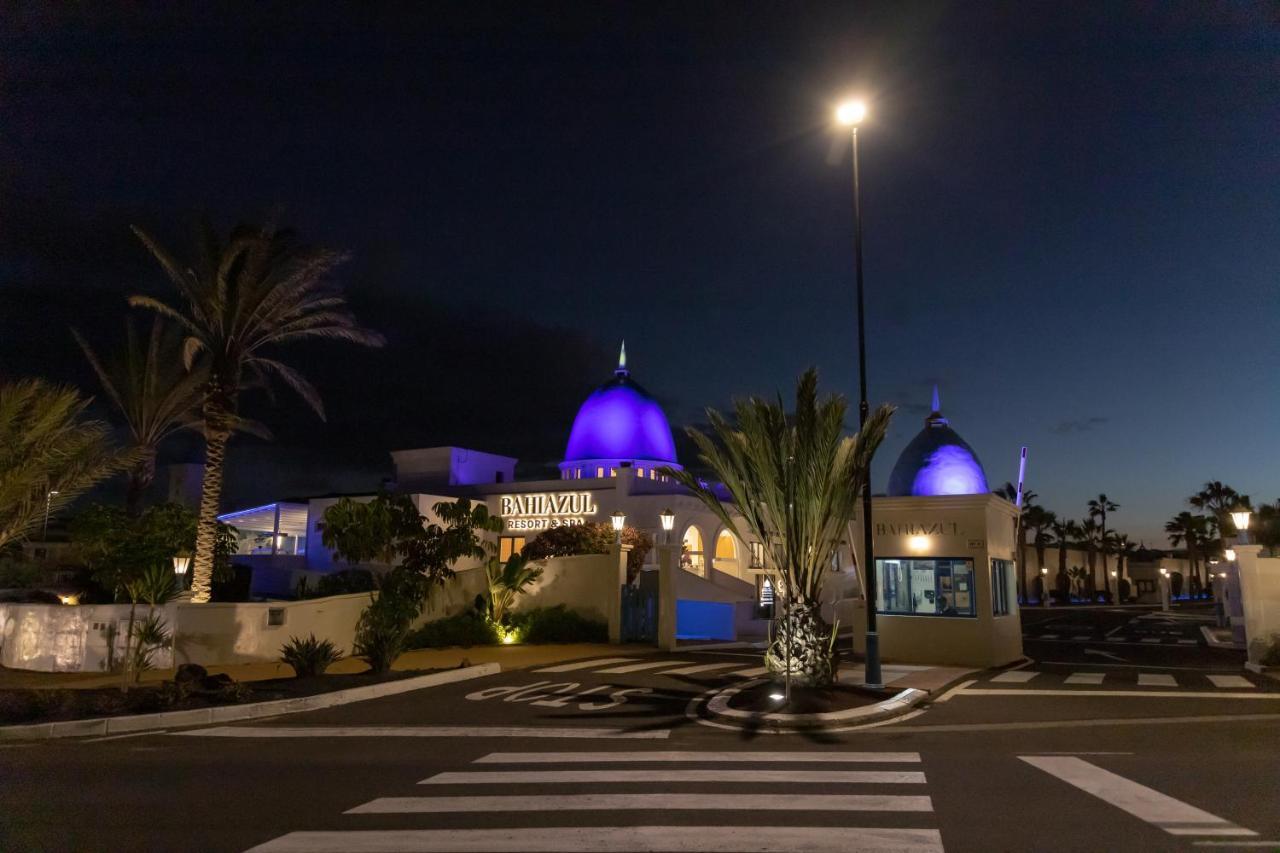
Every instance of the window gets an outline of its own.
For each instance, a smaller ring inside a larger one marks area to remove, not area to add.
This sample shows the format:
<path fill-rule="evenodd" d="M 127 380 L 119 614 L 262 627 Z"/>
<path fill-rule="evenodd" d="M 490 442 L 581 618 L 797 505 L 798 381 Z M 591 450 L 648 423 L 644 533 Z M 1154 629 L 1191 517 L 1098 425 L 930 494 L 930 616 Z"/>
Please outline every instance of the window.
<path fill-rule="evenodd" d="M 267 622 L 268 626 L 284 626 L 286 619 L 286 612 L 284 608 L 268 608 L 268 618 Z"/>
<path fill-rule="evenodd" d="M 596 471 L 596 478 L 604 478 L 604 468 L 601 466 L 597 466 Z"/>
<path fill-rule="evenodd" d="M 991 578 L 993 614 L 997 616 L 1008 615 L 1012 612 L 1011 607 L 1011 601 L 1014 597 L 1010 585 L 1013 578 L 1012 563 L 1006 560 L 992 559 Z"/>
<path fill-rule="evenodd" d="M 682 538 L 681 567 L 700 575 L 705 574 L 705 562 L 703 538 L 699 529 L 694 525 L 687 529 Z"/>
<path fill-rule="evenodd" d="M 760 542 L 749 542 L 750 550 L 751 568 L 764 568 L 764 544 Z"/>
<path fill-rule="evenodd" d="M 877 597 L 877 612 L 894 615 L 959 616 L 976 617 L 973 561 L 966 559 L 930 559 L 888 558 L 876 560 L 878 582 Z"/>
<path fill-rule="evenodd" d="M 523 549 L 526 543 L 525 537 L 499 537 L 499 561 L 504 562 L 514 554 L 520 553 Z"/>
<path fill-rule="evenodd" d="M 617 467 L 610 467 L 609 472 L 609 478 L 617 478 Z"/>
<path fill-rule="evenodd" d="M 637 477 L 643 479 L 645 476 L 645 468 L 639 467 L 637 470 Z"/>

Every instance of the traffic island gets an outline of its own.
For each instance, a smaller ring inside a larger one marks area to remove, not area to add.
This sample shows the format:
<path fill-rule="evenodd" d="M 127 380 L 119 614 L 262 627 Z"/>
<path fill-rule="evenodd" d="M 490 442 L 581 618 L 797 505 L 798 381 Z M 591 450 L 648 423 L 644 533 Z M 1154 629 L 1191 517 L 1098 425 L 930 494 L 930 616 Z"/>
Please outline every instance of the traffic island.
<path fill-rule="evenodd" d="M 715 727 L 767 733 L 802 733 L 820 730 L 840 730 L 881 722 L 905 714 L 926 699 L 930 693 L 914 688 L 876 689 L 840 684 L 827 688 L 792 687 L 790 703 L 786 703 L 784 684 L 767 678 L 716 691 L 710 691 L 691 705 L 690 711 L 701 723 Z"/>

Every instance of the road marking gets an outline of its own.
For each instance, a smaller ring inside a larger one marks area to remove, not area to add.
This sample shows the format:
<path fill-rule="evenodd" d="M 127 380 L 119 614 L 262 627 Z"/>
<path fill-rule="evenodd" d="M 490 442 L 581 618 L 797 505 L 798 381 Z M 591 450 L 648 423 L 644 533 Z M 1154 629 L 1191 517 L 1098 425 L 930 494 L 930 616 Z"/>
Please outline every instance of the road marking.
<path fill-rule="evenodd" d="M 1222 688 L 1256 688 L 1256 685 L 1244 677 L 1237 675 L 1211 675 L 1205 676 L 1211 681 L 1215 687 Z"/>
<path fill-rule="evenodd" d="M 918 771 L 855 771 L 694 769 L 679 768 L 675 769 L 530 771 L 482 771 L 442 772 L 423 780 L 418 784 L 435 785 L 483 784 L 631 783 L 642 782 L 677 783 L 694 782 L 723 783 L 813 783 L 836 784 L 925 784 L 925 774 Z"/>
<path fill-rule="evenodd" d="M 765 795 L 664 793 L 626 793 L 618 794 L 403 797 L 380 798 L 349 810 L 345 814 L 398 814 L 476 812 L 537 812 L 603 810 L 693 810 L 748 811 L 778 810 L 851 812 L 872 811 L 899 812 L 932 812 L 930 796 L 825 794 L 821 795 L 784 794 Z"/>
<path fill-rule="evenodd" d="M 1210 667 L 1202 667 L 1180 666 L 1147 664 L 1142 664 L 1143 669 L 1151 669 L 1184 671 L 1207 672 L 1215 671 Z M 1129 663 L 1113 664 L 1089 661 L 1089 666 L 1094 667 L 1125 668 L 1131 669 L 1137 668 L 1137 664 Z M 1081 661 L 1059 661 L 1045 660 L 1040 662 L 1043 665 L 1068 666 L 1074 667 L 1081 665 Z M 1105 652 L 1088 649 L 1084 649 L 1085 654 L 1095 654 L 1116 657 Z M 1221 672 L 1234 672 L 1238 670 L 1221 669 Z M 1117 660 L 1124 660 L 1122 657 Z"/>
<path fill-rule="evenodd" d="M 91 743 L 102 742 L 133 738 L 151 735 L 168 733 L 162 729 L 160 730 L 151 730 L 140 732 L 112 735 L 87 739 L 81 742 L 86 743 Z"/>
<path fill-rule="evenodd" d="M 1198 645 L 1198 641 L 1194 639 L 1179 639 L 1176 644 L 1185 645 Z"/>
<path fill-rule="evenodd" d="M 963 697 L 978 696 L 1045 696 L 1076 697 L 1097 696 L 1119 698 L 1146 698 L 1217 699 L 1229 698 L 1252 699 L 1280 699 L 1280 693 L 1232 693 L 1197 691 L 1173 691 L 1099 690 L 1027 689 L 981 689 L 968 689 L 958 695 Z"/>
<path fill-rule="evenodd" d="M 1174 835 L 1233 836 L 1256 836 L 1257 833 L 1075 757 L 1043 756 L 1018 756 L 1021 760 L 1063 781 Z"/>
<path fill-rule="evenodd" d="M 1077 635 L 1072 637 L 1072 641 L 1086 641 L 1092 639 L 1092 634 L 1087 634 L 1085 635 Z"/>
<path fill-rule="evenodd" d="M 585 850 L 606 853 L 728 853 L 749 850 L 759 853 L 868 853 L 886 851 L 902 853 L 944 853 L 939 830 L 906 828 L 737 826 L 606 826 L 602 827 L 567 827 L 433 830 L 389 830 L 318 832 L 294 832 L 253 848 L 249 853 L 456 853 L 523 851 L 529 853 L 578 853 Z"/>
<path fill-rule="evenodd" d="M 1038 639 L 1042 639 L 1047 640 L 1058 639 L 1061 635 L 1056 633 L 1052 633 L 1050 634 L 1045 634 L 1041 635 Z M 1037 639 L 1037 638 L 1033 636 L 1029 639 Z"/>
<path fill-rule="evenodd" d="M 1098 685 L 1102 683 L 1106 673 L 1080 672 L 1076 672 L 1067 677 L 1064 682 L 1066 684 L 1075 684 Z"/>
<path fill-rule="evenodd" d="M 953 696 L 967 689 L 977 682 L 974 678 L 963 682 L 947 691 L 934 702 L 939 703 L 950 701 Z"/>
<path fill-rule="evenodd" d="M 728 674 L 731 676 L 745 678 L 755 678 L 766 675 L 769 671 L 767 667 L 763 666 L 750 668 L 736 671 Z"/>
<path fill-rule="evenodd" d="M 740 666 L 742 662 L 738 662 L 722 663 L 701 664 L 659 672 L 658 675 L 691 675 L 708 672 L 720 669 L 726 669 Z"/>
<path fill-rule="evenodd" d="M 615 663 L 622 663 L 636 660 L 636 658 L 627 658 L 610 658 L 596 659 L 585 661 L 581 661 L 533 670 L 536 673 L 555 673 L 566 672 L 590 668 L 596 666 L 603 666 Z"/>
<path fill-rule="evenodd" d="M 689 661 L 675 660 L 662 660 L 660 661 L 646 661 L 638 663 L 634 663 L 605 669 L 595 670 L 596 674 L 622 674 L 635 672 L 667 666 L 671 666 L 683 664 L 687 664 Z"/>
<path fill-rule="evenodd" d="M 1210 840 L 1208 841 L 1197 841 L 1193 842 L 1193 846 L 1210 847 L 1240 847 L 1251 848 L 1255 847 L 1262 848 L 1280 849 L 1280 840 L 1236 840 L 1230 841 Z"/>
<path fill-rule="evenodd" d="M 1061 728 L 1116 727 L 1185 724 L 1227 723 L 1236 725 L 1242 722 L 1280 722 L 1280 714 L 1233 714 L 1148 718 L 1123 718 L 1021 722 L 922 725 L 892 725 L 872 734 L 895 734 L 903 732 L 936 733 L 1019 730 L 1036 730 Z M 1018 695 L 1025 695 L 1036 691 L 1017 691 Z M 1065 691 L 1061 695 L 1079 695 L 1079 692 L 1069 693 Z M 897 723 L 896 719 L 886 722 Z M 1153 694 L 1146 693 L 1140 695 L 1149 696 Z"/>
<path fill-rule="evenodd" d="M 1165 674 L 1139 673 L 1137 677 L 1137 683 L 1139 686 L 1162 687 L 1178 687 L 1176 680 L 1172 675 Z"/>
<path fill-rule="evenodd" d="M 526 764 L 650 762 L 724 762 L 729 763 L 752 762 L 840 763 L 919 763 L 921 759 L 918 752 L 838 752 L 814 751 L 796 752 L 762 751 L 732 752 L 722 751 L 628 751 L 624 752 L 527 752 L 491 753 L 475 760 L 476 764 Z"/>
<path fill-rule="evenodd" d="M 1038 675 L 1039 671 L 1022 670 L 1004 672 L 990 679 L 991 682 L 1004 683 L 1026 683 Z"/>
<path fill-rule="evenodd" d="M 1124 662 L 1126 659 L 1107 651 L 1092 649 L 1085 649 L 1084 653 L 1107 658 L 1114 661 Z"/>
<path fill-rule="evenodd" d="M 1162 640 L 1159 638 L 1142 638 L 1139 643 L 1151 644 L 1160 643 Z"/>
<path fill-rule="evenodd" d="M 430 738 L 478 737 L 549 738 L 580 739 L 667 739 L 671 733 L 669 729 L 631 731 L 619 728 L 587 728 L 448 726 L 367 726 L 345 727 L 315 726 L 301 727 L 269 726 L 217 727 L 167 733 L 173 736 L 259 738 L 318 738 L 373 737 Z"/>

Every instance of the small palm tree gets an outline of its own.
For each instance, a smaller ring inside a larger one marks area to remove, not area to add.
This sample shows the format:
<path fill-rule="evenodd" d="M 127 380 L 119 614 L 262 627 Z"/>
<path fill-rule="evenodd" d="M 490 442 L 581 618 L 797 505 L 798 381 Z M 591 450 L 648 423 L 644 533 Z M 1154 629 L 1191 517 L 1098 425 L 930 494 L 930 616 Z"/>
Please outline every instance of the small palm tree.
<path fill-rule="evenodd" d="M 175 303 L 137 294 L 129 299 L 132 305 L 152 310 L 177 322 L 184 332 L 183 363 L 190 370 L 199 365 L 206 377 L 199 397 L 206 454 L 192 581 L 192 602 L 209 601 L 225 454 L 230 435 L 243 423 L 239 415 L 239 394 L 251 384 L 267 386 L 278 380 L 292 389 L 323 419 L 324 411 L 318 392 L 297 369 L 266 354 L 280 345 L 316 339 L 348 341 L 368 346 L 381 346 L 383 337 L 359 325 L 339 290 L 328 282 L 331 272 L 347 258 L 343 253 L 303 246 L 291 233 L 269 228 L 238 227 L 224 243 L 206 224 L 194 263 L 183 264 L 143 230 L 133 229 L 165 271 L 178 293 Z"/>
<path fill-rule="evenodd" d="M 1078 537 L 1085 550 L 1089 577 L 1088 582 L 1090 596 L 1097 589 L 1097 558 L 1101 543 L 1100 527 L 1091 519 L 1085 518 L 1077 526 Z"/>
<path fill-rule="evenodd" d="M 106 366 L 85 339 L 73 328 L 72 333 L 93 369 L 106 396 L 122 417 L 128 432 L 131 446 L 139 452 L 139 462 L 129 470 L 126 503 L 127 512 L 133 517 L 140 513 L 144 495 L 154 480 L 158 447 L 168 436 L 182 429 L 195 427 L 201 390 L 205 380 L 201 370 L 188 371 L 182 366 L 180 332 L 160 317 L 155 317 L 149 334 L 145 341 L 140 340 L 132 322 L 126 322 L 126 344 L 119 360 Z"/>
<path fill-rule="evenodd" d="M 872 459 L 885 434 L 893 409 L 883 405 L 870 415 L 860 433 L 851 437 L 843 431 L 848 404 L 838 394 L 818 400 L 816 371 L 810 369 L 798 381 L 793 415 L 788 416 L 780 396 L 776 402 L 753 398 L 736 401 L 732 425 L 721 413 L 709 409 L 710 435 L 691 428 L 687 432 L 699 450 L 699 459 L 720 478 L 732 501 L 732 509 L 698 477 L 685 470 L 661 470 L 693 492 L 740 541 L 762 541 L 766 571 L 778 579 L 778 591 L 788 602 L 781 636 L 766 655 L 766 664 L 773 672 L 788 671 L 805 684 L 830 684 L 834 676 L 833 635 L 820 614 L 821 590 L 857 506 Z"/>
<path fill-rule="evenodd" d="M 1079 526 L 1074 520 L 1066 519 L 1052 521 L 1050 526 L 1053 533 L 1054 542 L 1058 547 L 1059 552 L 1057 572 L 1055 578 L 1055 586 L 1064 595 L 1069 589 L 1067 562 L 1068 549 L 1079 534 Z"/>
<path fill-rule="evenodd" d="M 496 623 L 501 623 L 518 595 L 524 593 L 529 585 L 537 581 L 545 570 L 541 563 L 533 562 L 524 554 L 514 553 L 504 562 L 492 557 L 486 564 L 488 582 L 490 619 Z"/>
<path fill-rule="evenodd" d="M 1107 512 L 1113 512 L 1119 509 L 1119 505 L 1109 499 L 1106 494 L 1099 494 L 1097 498 L 1089 500 L 1087 504 L 1089 517 L 1099 519 L 1099 542 L 1102 559 L 1102 570 L 1104 590 L 1109 590 L 1107 559 L 1107 545 L 1108 541 L 1107 530 Z"/>
<path fill-rule="evenodd" d="M 51 385 L 40 380 L 24 380 L 0 385 L 0 548 L 30 535 L 49 514 L 59 511 L 101 481 L 134 465 L 137 454 L 112 447 L 109 427 L 104 423 L 83 417 L 89 401 L 71 388 Z"/>

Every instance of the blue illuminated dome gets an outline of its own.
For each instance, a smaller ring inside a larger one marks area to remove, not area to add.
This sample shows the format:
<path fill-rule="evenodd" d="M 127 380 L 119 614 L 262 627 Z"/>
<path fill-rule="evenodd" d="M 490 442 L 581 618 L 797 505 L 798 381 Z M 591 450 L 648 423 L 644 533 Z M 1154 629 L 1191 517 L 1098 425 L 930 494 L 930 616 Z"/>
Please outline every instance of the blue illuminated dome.
<path fill-rule="evenodd" d="M 646 390 L 633 380 L 627 367 L 624 342 L 615 376 L 592 393 L 579 409 L 571 430 L 564 460 L 559 467 L 563 478 L 568 479 L 615 475 L 617 469 L 628 464 L 637 469 L 638 476 L 652 478 L 654 466 L 682 467 L 677 462 L 673 437 L 668 421 L 659 404 Z"/>
<path fill-rule="evenodd" d="M 947 419 L 942 416 L 936 387 L 933 399 L 933 411 L 925 421 L 925 427 L 903 450 L 890 474 L 888 494 L 897 497 L 983 494 L 989 491 L 983 467 L 971 447 L 951 428 Z"/>

